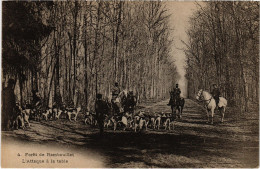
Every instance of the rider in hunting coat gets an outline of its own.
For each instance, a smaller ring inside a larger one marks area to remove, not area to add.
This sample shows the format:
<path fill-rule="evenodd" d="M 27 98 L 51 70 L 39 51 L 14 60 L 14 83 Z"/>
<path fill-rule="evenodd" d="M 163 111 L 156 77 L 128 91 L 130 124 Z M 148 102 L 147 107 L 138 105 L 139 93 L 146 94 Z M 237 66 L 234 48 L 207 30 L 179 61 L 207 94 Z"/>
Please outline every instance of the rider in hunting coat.
<path fill-rule="evenodd" d="M 117 82 L 116 82 L 112 90 L 112 101 L 116 101 L 115 100 L 118 96 L 120 92 L 120 89 Z"/>
<path fill-rule="evenodd" d="M 178 84 L 176 84 L 176 88 L 172 89 L 174 90 L 170 92 L 171 98 L 168 104 L 168 105 L 172 105 L 171 104 L 172 101 L 176 102 L 180 100 L 180 96 L 181 92 L 180 87 L 179 89 Z M 173 99 L 175 100 L 172 100 Z"/>
<path fill-rule="evenodd" d="M 128 95 L 127 93 L 126 104 L 126 109 L 125 107 L 126 110 L 125 111 L 133 112 L 134 110 L 134 106 L 135 108 L 137 100 L 136 95 L 135 97 L 133 91 L 129 91 Z"/>
<path fill-rule="evenodd" d="M 219 100 L 220 94 L 221 94 L 219 89 L 216 84 L 213 84 L 213 89 L 211 93 L 216 102 L 216 107 L 218 107 Z"/>
<path fill-rule="evenodd" d="M 181 91 L 179 87 L 178 88 L 178 84 L 176 84 L 176 88 L 173 90 L 176 101 L 177 100 L 181 99 L 180 98 Z"/>

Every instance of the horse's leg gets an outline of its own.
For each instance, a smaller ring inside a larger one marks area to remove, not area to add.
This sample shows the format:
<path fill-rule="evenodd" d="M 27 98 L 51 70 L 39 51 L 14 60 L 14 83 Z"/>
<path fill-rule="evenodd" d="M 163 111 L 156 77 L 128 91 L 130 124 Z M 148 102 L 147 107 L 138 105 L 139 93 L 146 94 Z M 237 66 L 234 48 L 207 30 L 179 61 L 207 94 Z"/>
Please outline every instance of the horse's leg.
<path fill-rule="evenodd" d="M 117 127 L 117 123 L 115 121 L 114 123 L 114 131 L 115 131 Z"/>
<path fill-rule="evenodd" d="M 178 111 L 178 116 L 180 120 L 181 118 L 181 109 L 179 105 L 177 109 Z"/>
<path fill-rule="evenodd" d="M 176 118 L 176 109 L 175 111 L 173 104 L 172 106 L 172 115 L 174 118 L 175 120 Z"/>
<path fill-rule="evenodd" d="M 181 106 L 180 111 L 180 119 L 182 119 L 183 106 Z"/>
<path fill-rule="evenodd" d="M 206 107 L 207 117 L 207 122 L 205 123 L 209 123 L 209 112 L 207 108 Z"/>
<path fill-rule="evenodd" d="M 136 122 L 134 125 L 134 130 L 136 133 L 138 125 Z"/>
<path fill-rule="evenodd" d="M 146 130 L 147 132 L 147 127 L 149 123 L 150 122 L 146 122 L 145 120 L 145 124 Z"/>
<path fill-rule="evenodd" d="M 212 108 L 211 111 L 211 124 L 213 124 L 214 118 L 214 110 L 216 110 Z"/>
<path fill-rule="evenodd" d="M 221 110 L 220 110 L 222 115 L 221 120 L 222 124 L 224 121 L 224 117 L 225 111 L 225 107 L 222 107 Z"/>

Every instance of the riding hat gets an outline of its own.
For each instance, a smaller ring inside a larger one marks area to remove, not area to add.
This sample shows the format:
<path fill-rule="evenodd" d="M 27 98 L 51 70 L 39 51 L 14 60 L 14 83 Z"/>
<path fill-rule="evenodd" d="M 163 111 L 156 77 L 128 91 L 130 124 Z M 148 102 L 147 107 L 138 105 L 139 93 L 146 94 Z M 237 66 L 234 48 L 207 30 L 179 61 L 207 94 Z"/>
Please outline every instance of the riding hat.
<path fill-rule="evenodd" d="M 96 97 L 98 98 L 96 99 L 102 99 L 102 94 L 100 94 L 98 93 Z"/>
<path fill-rule="evenodd" d="M 8 84 L 12 85 L 10 84 L 15 84 L 15 80 L 13 79 L 9 79 L 8 82 Z"/>

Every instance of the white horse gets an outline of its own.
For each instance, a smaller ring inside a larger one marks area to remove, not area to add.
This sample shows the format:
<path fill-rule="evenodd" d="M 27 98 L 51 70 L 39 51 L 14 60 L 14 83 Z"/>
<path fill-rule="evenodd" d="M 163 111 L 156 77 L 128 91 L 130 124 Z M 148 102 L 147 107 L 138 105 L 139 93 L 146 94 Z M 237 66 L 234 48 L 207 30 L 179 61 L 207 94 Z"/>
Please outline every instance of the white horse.
<path fill-rule="evenodd" d="M 126 90 L 122 90 L 118 95 L 114 102 L 118 107 L 121 114 L 124 110 L 124 105 L 123 105 L 128 93 L 128 91 Z"/>
<path fill-rule="evenodd" d="M 201 100 L 204 101 L 205 106 L 207 113 L 208 120 L 207 124 L 209 121 L 209 114 L 211 111 L 211 117 L 212 119 L 211 124 L 213 124 L 214 111 L 216 107 L 216 102 L 212 95 L 206 91 L 205 91 L 201 89 L 200 89 L 196 97 L 197 100 Z M 227 104 L 227 100 L 225 98 L 221 97 L 219 99 L 218 108 L 222 116 L 221 117 L 221 121 L 223 124 L 224 120 L 224 117 L 225 111 Z"/>
<path fill-rule="evenodd" d="M 118 95 L 116 99 L 115 98 L 115 103 L 121 103 L 123 98 L 126 97 L 127 97 L 128 91 L 126 90 L 122 90 Z"/>

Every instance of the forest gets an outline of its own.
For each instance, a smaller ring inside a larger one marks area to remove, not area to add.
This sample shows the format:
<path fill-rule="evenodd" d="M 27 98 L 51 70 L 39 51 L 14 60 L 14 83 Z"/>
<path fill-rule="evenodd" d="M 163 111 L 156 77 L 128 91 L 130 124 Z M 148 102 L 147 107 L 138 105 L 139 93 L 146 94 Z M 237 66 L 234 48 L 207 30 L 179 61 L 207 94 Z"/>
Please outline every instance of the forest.
<path fill-rule="evenodd" d="M 2 47 L 2 87 L 6 86 L 9 78 L 16 79 L 15 93 L 17 101 L 21 104 L 30 103 L 32 99 L 32 92 L 37 90 L 40 94 L 44 106 L 51 106 L 58 98 L 62 98 L 62 102 L 66 105 L 71 104 L 75 106 L 81 105 L 87 107 L 94 101 L 97 93 L 101 93 L 106 97 L 111 97 L 111 89 L 115 82 L 118 82 L 121 89 L 132 90 L 138 98 L 139 102 L 150 98 L 159 99 L 169 96 L 169 91 L 178 78 L 178 74 L 175 66 L 170 54 L 172 44 L 174 39 L 169 35 L 172 30 L 168 25 L 169 15 L 163 2 L 134 2 L 112 1 L 63 1 L 19 2 L 2 2 L 3 12 L 3 21 L 2 28 L 3 32 Z"/>
<path fill-rule="evenodd" d="M 258 105 L 259 97 L 259 2 L 215 2 L 206 2 L 203 4 L 197 4 L 198 9 L 190 19 L 190 29 L 187 31 L 189 39 L 188 43 L 184 42 L 186 46 L 185 52 L 187 57 L 186 77 L 188 81 L 188 97 L 194 97 L 194 93 L 200 88 L 207 90 L 212 90 L 212 84 L 217 84 L 220 88 L 223 97 L 227 98 L 229 106 L 238 107 L 241 112 L 248 112 L 251 105 Z"/>

